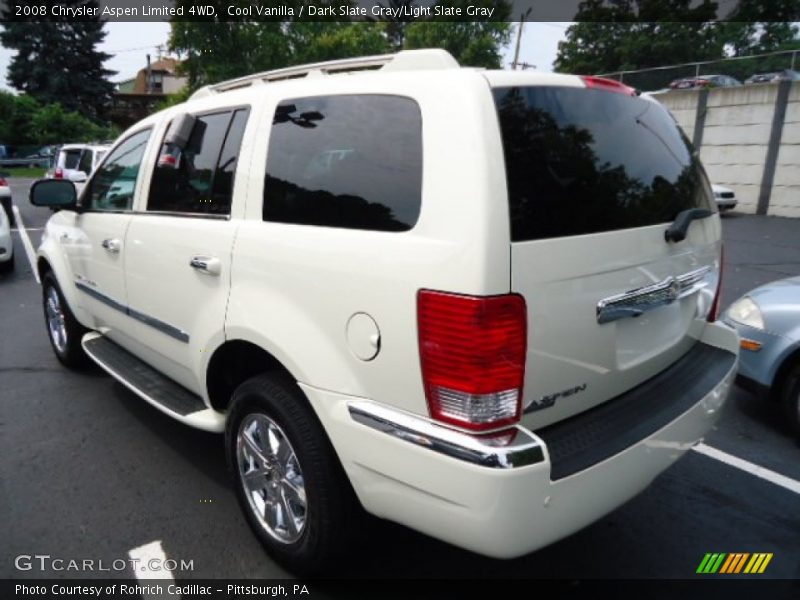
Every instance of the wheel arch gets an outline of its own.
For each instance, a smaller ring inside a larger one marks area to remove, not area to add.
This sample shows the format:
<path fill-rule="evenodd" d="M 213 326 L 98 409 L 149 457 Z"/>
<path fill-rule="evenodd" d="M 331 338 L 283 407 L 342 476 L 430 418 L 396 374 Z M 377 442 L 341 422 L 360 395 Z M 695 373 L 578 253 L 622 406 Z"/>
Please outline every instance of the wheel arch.
<path fill-rule="evenodd" d="M 772 395 L 774 399 L 779 399 L 787 376 L 794 366 L 800 364 L 800 342 L 791 347 L 780 362 L 774 376 L 772 388 L 773 392 Z"/>
<path fill-rule="evenodd" d="M 206 391 L 212 408 L 219 411 L 227 410 L 234 391 L 241 383 L 259 374 L 270 372 L 279 372 L 289 377 L 296 382 L 297 378 L 278 358 L 258 344 L 242 339 L 235 339 L 226 341 L 216 348 L 210 358 L 206 370 Z"/>

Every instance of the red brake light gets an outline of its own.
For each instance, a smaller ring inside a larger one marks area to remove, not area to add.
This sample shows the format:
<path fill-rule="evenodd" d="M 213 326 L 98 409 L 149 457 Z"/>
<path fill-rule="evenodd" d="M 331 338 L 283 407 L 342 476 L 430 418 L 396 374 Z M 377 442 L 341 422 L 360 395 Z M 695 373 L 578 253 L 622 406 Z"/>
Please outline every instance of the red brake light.
<path fill-rule="evenodd" d="M 477 431 L 491 430 L 517 422 L 520 418 L 527 343 L 526 306 L 523 298 L 515 294 L 485 297 L 458 295 L 421 289 L 418 295 L 418 318 L 419 342 L 423 382 L 431 416 L 438 421 Z"/>
<path fill-rule="evenodd" d="M 722 288 L 723 267 L 724 253 L 724 248 L 720 247 L 720 265 L 718 275 L 718 281 L 716 293 L 707 317 L 707 322 L 713 322 L 717 320 L 719 316 L 720 299 Z"/>
<path fill-rule="evenodd" d="M 633 88 L 615 80 L 597 76 L 580 76 L 581 80 L 583 81 L 587 88 L 605 90 L 611 92 L 619 93 L 632 96 L 636 96 L 636 90 Z"/>
<path fill-rule="evenodd" d="M 6 179 L 0 177 L 0 186 L 4 186 L 4 187 L 8 185 Z"/>
<path fill-rule="evenodd" d="M 61 167 L 57 167 L 59 168 L 56 168 L 54 174 L 54 178 L 59 179 L 63 178 L 63 170 Z"/>

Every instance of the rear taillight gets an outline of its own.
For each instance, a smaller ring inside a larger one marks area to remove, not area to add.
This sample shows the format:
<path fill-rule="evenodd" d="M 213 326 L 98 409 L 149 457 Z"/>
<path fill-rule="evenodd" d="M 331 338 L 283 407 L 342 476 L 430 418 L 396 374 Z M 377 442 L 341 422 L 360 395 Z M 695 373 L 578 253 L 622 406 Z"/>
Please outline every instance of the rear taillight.
<path fill-rule="evenodd" d="M 587 88 L 596 89 L 600 89 L 616 93 L 619 93 L 632 96 L 636 96 L 636 89 L 614 80 L 597 76 L 580 76 L 581 79 Z"/>
<path fill-rule="evenodd" d="M 0 186 L 6 187 L 8 185 L 6 179 L 0 177 Z"/>
<path fill-rule="evenodd" d="M 438 421 L 476 431 L 492 430 L 515 423 L 520 419 L 527 341 L 527 321 L 525 300 L 520 296 L 512 294 L 486 297 L 461 295 L 425 290 L 418 293 L 418 331 L 423 381 L 431 417 Z"/>
<path fill-rule="evenodd" d="M 717 320 L 719 316 L 720 299 L 722 288 L 723 267 L 724 257 L 724 249 L 722 246 L 720 249 L 719 266 L 717 287 L 716 292 L 707 317 L 707 322 L 713 322 Z"/>
<path fill-rule="evenodd" d="M 54 178 L 59 179 L 63 178 L 63 169 L 59 167 L 57 169 L 56 167 L 54 174 Z"/>

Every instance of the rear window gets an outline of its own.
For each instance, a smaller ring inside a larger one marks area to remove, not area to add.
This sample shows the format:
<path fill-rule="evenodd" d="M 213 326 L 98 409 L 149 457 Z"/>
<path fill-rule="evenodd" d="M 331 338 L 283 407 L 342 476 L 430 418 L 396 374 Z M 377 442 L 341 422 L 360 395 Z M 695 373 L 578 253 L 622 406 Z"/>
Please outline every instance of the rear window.
<path fill-rule="evenodd" d="M 697 207 L 712 209 L 710 186 L 700 163 L 693 155 L 691 146 L 666 109 L 648 100 L 600 90 L 553 87 L 495 88 L 494 94 L 503 141 L 510 208 L 512 242 L 594 233 L 672 222 L 680 211 Z"/>
<path fill-rule="evenodd" d="M 72 149 L 68 150 L 62 150 L 62 160 L 60 161 L 62 168 L 71 169 L 77 169 L 82 155 L 84 151 L 81 149 Z"/>

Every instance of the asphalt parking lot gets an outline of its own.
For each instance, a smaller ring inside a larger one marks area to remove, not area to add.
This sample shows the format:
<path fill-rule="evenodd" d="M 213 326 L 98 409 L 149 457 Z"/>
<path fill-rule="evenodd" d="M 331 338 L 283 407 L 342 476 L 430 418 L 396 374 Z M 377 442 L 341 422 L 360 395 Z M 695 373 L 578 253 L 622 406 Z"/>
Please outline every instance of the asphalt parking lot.
<path fill-rule="evenodd" d="M 47 554 L 65 559 L 90 558 L 110 564 L 135 549 L 155 542 L 169 559 L 193 561 L 193 571 L 175 572 L 175 578 L 269 578 L 290 576 L 267 557 L 244 521 L 228 481 L 220 436 L 189 429 L 151 407 L 99 370 L 76 374 L 61 367 L 50 350 L 43 321 L 39 290 L 17 231 L 15 235 L 16 271 L 0 280 L 0 500 L 0 578 L 77 576 L 62 572 L 17 571 L 13 563 L 17 555 Z M 699 452 L 690 452 L 639 496 L 595 524 L 543 550 L 513 561 L 495 561 L 445 545 L 399 526 L 375 522 L 369 541 L 346 575 L 376 578 L 498 577 L 503 578 L 691 578 L 706 552 L 767 552 L 775 554 L 763 578 L 800 578 L 800 447 L 786 430 L 779 409 L 736 387 L 716 429 L 705 439 L 708 446 L 783 476 L 797 485 L 794 490 Z M 724 307 L 750 288 L 775 279 L 800 274 L 800 221 L 732 214 L 723 219 L 725 246 Z M 27 181 L 12 180 L 12 194 L 35 246 L 50 212 L 26 204 Z M 130 577 L 137 574 L 126 570 L 96 575 Z"/>

